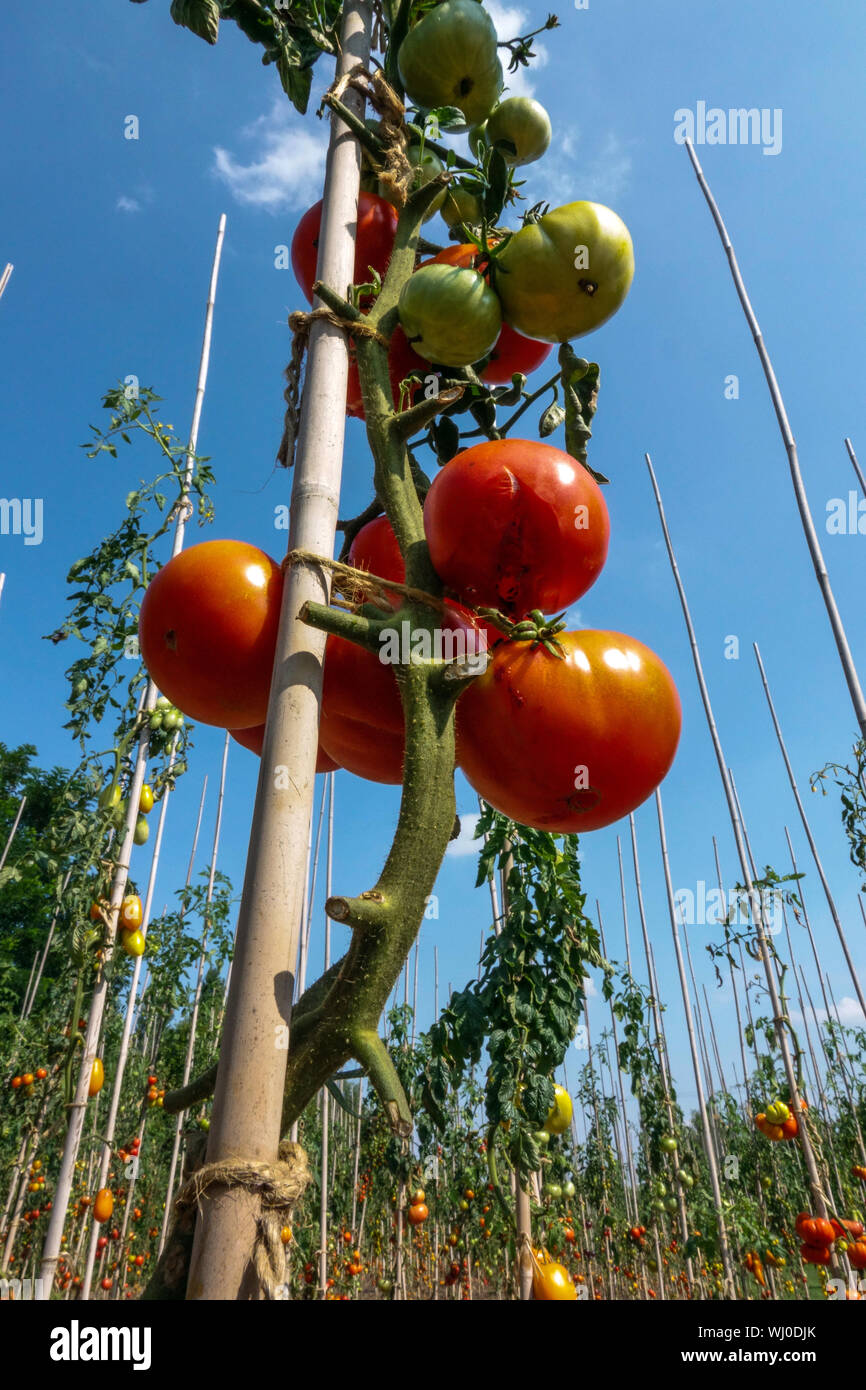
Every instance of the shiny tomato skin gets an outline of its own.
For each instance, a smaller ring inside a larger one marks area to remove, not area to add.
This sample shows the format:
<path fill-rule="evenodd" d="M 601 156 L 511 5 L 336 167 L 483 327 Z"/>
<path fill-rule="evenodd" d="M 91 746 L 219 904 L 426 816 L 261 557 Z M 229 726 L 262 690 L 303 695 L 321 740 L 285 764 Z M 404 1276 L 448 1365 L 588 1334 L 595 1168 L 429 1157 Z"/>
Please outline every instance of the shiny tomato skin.
<path fill-rule="evenodd" d="M 489 353 L 501 332 L 502 316 L 498 298 L 480 274 L 473 269 L 443 263 L 429 262 L 416 270 L 403 285 L 398 304 L 400 322 L 411 345 L 425 360 L 448 366 L 462 367 L 476 362 Z"/>
<path fill-rule="evenodd" d="M 409 344 L 402 328 L 398 323 L 391 337 L 388 358 L 388 365 L 392 396 L 395 408 L 399 408 L 400 398 L 400 383 L 408 377 L 416 373 L 422 381 L 430 371 L 430 364 L 418 355 Z M 354 352 L 350 348 L 350 355 L 347 385 L 347 414 L 365 421 L 365 415 L 358 366 Z M 415 386 L 409 391 L 406 404 L 411 406 L 419 386 Z"/>
<path fill-rule="evenodd" d="M 111 1190 L 107 1188 L 98 1190 L 93 1209 L 93 1219 L 96 1224 L 103 1224 L 110 1220 L 114 1209 L 114 1199 Z"/>
<path fill-rule="evenodd" d="M 534 1267 L 532 1284 L 533 1290 L 533 1298 L 538 1301 L 577 1301 L 577 1293 L 566 1268 L 558 1262 L 547 1261 Z"/>
<path fill-rule="evenodd" d="M 243 747 L 261 756 L 264 741 L 265 725 L 262 724 L 251 728 L 230 731 L 231 737 Z M 321 773 L 336 770 L 338 765 L 328 756 L 320 746 L 317 753 L 316 772 Z"/>
<path fill-rule="evenodd" d="M 514 372 L 528 376 L 546 359 L 552 349 L 552 344 L 527 337 L 503 321 L 499 336 L 490 353 L 490 361 L 480 374 L 481 379 L 489 384 L 510 384 Z M 473 243 L 464 243 L 445 248 L 434 256 L 432 261 L 468 268 L 484 269 L 484 258 Z"/>
<path fill-rule="evenodd" d="M 383 277 L 388 267 L 398 220 L 397 210 L 384 199 L 373 193 L 362 192 L 359 196 L 356 235 L 354 283 L 363 284 L 370 280 L 369 267 L 373 268 Z M 312 287 L 315 283 L 323 204 L 321 199 L 303 215 L 297 227 L 292 241 L 291 254 L 292 264 L 297 282 L 309 303 L 313 302 Z"/>
<path fill-rule="evenodd" d="M 280 566 L 260 549 L 243 541 L 215 540 L 195 545 L 173 557 L 153 578 L 142 601 L 139 625 L 140 647 L 146 668 L 161 691 L 190 718 L 226 729 L 248 728 L 265 722 L 279 620 L 283 579 Z"/>
<path fill-rule="evenodd" d="M 467 605 L 497 607 L 510 616 L 522 617 L 535 608 L 550 614 L 566 608 L 588 590 L 603 569 L 609 542 L 609 517 L 601 489 L 586 469 L 562 451 L 547 444 L 527 440 L 507 439 L 483 442 L 455 456 L 436 475 L 424 503 L 424 525 L 432 562 L 443 583 Z"/>
<path fill-rule="evenodd" d="M 460 697 L 457 707 L 457 761 L 475 790 L 498 810 L 519 823 L 551 833 L 577 833 L 607 826 L 637 808 L 663 780 L 673 762 L 681 727 L 681 706 L 674 682 L 661 660 L 641 642 L 616 632 L 589 630 L 558 633 L 562 659 L 526 642 L 502 642 L 493 649 L 487 670 Z"/>

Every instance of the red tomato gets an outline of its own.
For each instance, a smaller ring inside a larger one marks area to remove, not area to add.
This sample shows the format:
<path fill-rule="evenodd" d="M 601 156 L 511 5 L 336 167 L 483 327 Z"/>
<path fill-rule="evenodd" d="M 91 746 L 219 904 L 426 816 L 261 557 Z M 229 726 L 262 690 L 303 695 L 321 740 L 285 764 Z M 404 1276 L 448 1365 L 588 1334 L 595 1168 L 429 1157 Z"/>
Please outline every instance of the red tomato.
<path fill-rule="evenodd" d="M 230 731 L 231 737 L 237 741 L 243 747 L 261 756 L 263 745 L 265 725 L 261 724 L 252 728 Z M 338 765 L 319 747 L 317 754 L 316 771 L 321 773 L 336 770 Z"/>
<path fill-rule="evenodd" d="M 429 362 L 419 356 L 409 344 L 402 328 L 398 323 L 392 334 L 388 356 L 388 365 L 392 396 L 395 407 L 399 408 L 400 398 L 399 390 L 401 381 L 415 373 L 423 380 L 432 371 Z M 354 353 L 350 349 L 350 355 L 347 388 L 347 414 L 355 418 L 365 419 L 359 371 Z M 417 386 L 409 392 L 408 404 L 412 404 Z"/>
<path fill-rule="evenodd" d="M 404 751 L 404 731 L 402 707 L 393 668 L 379 661 L 377 656 L 346 640 L 332 635 L 327 638 L 319 737 L 322 747 L 338 764 L 359 776 L 378 782 L 396 784 L 401 783 Z"/>
<path fill-rule="evenodd" d="M 370 281 L 370 266 L 384 277 L 389 262 L 398 220 L 397 210 L 387 201 L 375 194 L 363 192 L 359 195 L 354 274 L 354 283 L 361 284 Z M 299 222 L 293 238 L 291 250 L 292 264 L 296 279 L 308 302 L 313 302 L 312 288 L 316 273 L 323 204 L 321 200 L 306 212 Z"/>
<path fill-rule="evenodd" d="M 661 782 L 673 762 L 681 727 L 681 706 L 674 682 L 661 660 L 645 645 L 620 633 L 592 630 L 557 634 L 563 659 L 527 642 L 501 642 L 493 650 L 488 668 L 460 697 L 457 707 L 458 762 L 474 789 L 503 814 L 526 826 L 554 833 L 581 832 L 609 825 L 640 805 Z"/>
<path fill-rule="evenodd" d="M 348 552 L 347 563 L 381 578 L 401 583 L 405 581 L 405 567 L 398 543 L 389 519 L 383 515 L 366 524 L 356 535 Z M 473 627 L 479 635 L 478 642 L 480 647 L 482 633 L 488 649 L 502 637 L 502 633 L 483 620 L 478 618 L 461 605 L 446 598 L 446 605 L 456 613 L 462 621 Z M 394 608 L 400 608 L 404 596 L 395 593 L 391 601 Z"/>
<path fill-rule="evenodd" d="M 327 641 L 320 728 L 320 744 L 340 766 L 366 779 L 396 785 L 401 782 L 404 753 L 404 726 L 402 706 L 393 666 L 376 655 L 342 638 L 329 636 Z M 453 655 L 461 654 L 456 640 L 447 636 L 448 631 L 463 634 L 463 649 L 470 652 L 470 643 L 475 643 L 475 651 L 481 642 L 468 615 L 454 605 L 451 613 L 442 623 L 444 656 L 449 654 L 447 643 L 454 642 Z M 402 646 L 404 633 L 402 627 L 394 625 L 395 644 Z"/>
<path fill-rule="evenodd" d="M 223 728 L 248 728 L 265 722 L 279 619 L 283 580 L 280 566 L 257 547 L 240 541 L 216 540 L 194 545 L 169 561 L 153 578 L 142 601 L 139 628 L 142 657 L 152 679 L 168 699 L 191 718 Z"/>
<path fill-rule="evenodd" d="M 549 614 L 567 607 L 587 591 L 604 567 L 609 541 L 609 517 L 601 489 L 586 469 L 561 450 L 547 444 L 516 439 L 484 442 L 460 453 L 438 472 L 424 502 L 424 525 L 432 562 L 443 583 L 468 605 L 498 607 L 511 616 L 521 617 L 536 607 Z"/>
<path fill-rule="evenodd" d="M 489 384 L 510 384 L 513 373 L 522 373 L 528 377 L 549 355 L 552 345 L 525 336 L 503 321 L 501 332 L 491 352 L 488 365 L 481 374 L 481 380 Z M 482 255 L 472 243 L 447 247 L 431 259 L 435 261 L 467 268 L 477 268 Z"/>
<path fill-rule="evenodd" d="M 429 1214 L 426 1204 L 422 1203 L 418 1203 L 409 1207 L 407 1215 L 409 1222 L 412 1226 L 418 1226 L 423 1224 L 427 1221 Z"/>
<path fill-rule="evenodd" d="M 797 1233 L 807 1245 L 829 1247 L 837 1237 L 830 1219 L 811 1216 L 807 1213 L 800 1213 L 796 1219 L 795 1228 Z"/>
<path fill-rule="evenodd" d="M 832 1253 L 829 1245 L 812 1245 L 805 1243 L 800 1246 L 800 1253 L 804 1263 L 819 1265 L 824 1265 L 830 1263 Z"/>

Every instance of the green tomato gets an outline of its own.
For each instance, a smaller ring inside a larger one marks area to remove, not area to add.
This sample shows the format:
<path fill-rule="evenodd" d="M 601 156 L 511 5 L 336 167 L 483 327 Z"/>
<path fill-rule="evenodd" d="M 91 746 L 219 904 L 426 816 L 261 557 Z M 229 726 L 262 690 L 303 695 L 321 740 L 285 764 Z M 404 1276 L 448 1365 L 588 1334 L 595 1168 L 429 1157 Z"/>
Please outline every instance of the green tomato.
<path fill-rule="evenodd" d="M 474 227 L 481 223 L 483 216 L 483 208 L 481 199 L 458 183 L 452 183 L 446 190 L 440 213 L 449 229 L 463 223 Z"/>
<path fill-rule="evenodd" d="M 569 1198 L 573 1198 L 576 1194 L 576 1187 L 573 1181 L 569 1180 L 563 1186 L 564 1195 Z"/>
<path fill-rule="evenodd" d="M 549 146 L 551 138 L 551 124 L 547 111 L 538 101 L 528 97 L 511 97 L 500 103 L 481 126 L 470 132 L 469 139 L 470 146 L 477 155 L 482 144 L 498 147 L 507 165 L 517 167 L 529 164 L 541 158 Z"/>
<path fill-rule="evenodd" d="M 163 713 L 162 722 L 163 727 L 167 730 L 175 730 L 179 725 L 179 714 L 174 708 L 170 708 Z"/>
<path fill-rule="evenodd" d="M 173 708 L 172 704 L 167 697 L 161 695 L 157 698 L 155 708 L 163 710 L 167 710 Z"/>
<path fill-rule="evenodd" d="M 664 1205 L 666 1211 L 671 1214 L 675 1213 L 678 1209 L 678 1203 L 676 1197 L 671 1196 L 665 1200 Z"/>
<path fill-rule="evenodd" d="M 101 810 L 112 810 L 120 804 L 121 798 L 121 794 L 119 785 L 115 783 L 109 783 L 101 792 L 98 799 L 98 805 Z"/>
<path fill-rule="evenodd" d="M 423 111 L 449 106 L 462 110 L 467 125 L 450 127 L 455 131 L 476 125 L 485 119 L 495 104 L 503 86 L 503 74 L 497 51 L 497 35 L 489 14 L 477 0 L 447 0 L 430 11 L 409 31 L 398 52 L 398 69 L 401 82 L 410 100 Z"/>
<path fill-rule="evenodd" d="M 476 271 L 440 263 L 431 263 L 416 270 L 404 285 L 398 303 L 399 318 L 410 345 L 426 360 L 448 366 L 467 366 L 485 356 L 495 344 L 501 329 L 501 312 L 498 298 Z"/>
<path fill-rule="evenodd" d="M 545 1192 L 551 1199 L 556 1200 L 562 1197 L 563 1190 L 560 1184 L 554 1182 L 545 1185 Z"/>
<path fill-rule="evenodd" d="M 498 260 L 504 272 L 495 278 L 505 320 L 523 335 L 548 342 L 565 342 L 596 330 L 620 308 L 630 288 L 634 272 L 634 255 L 630 232 L 615 212 L 597 202 L 574 202 L 549 212 L 537 222 L 528 224 L 509 239 Z"/>
<path fill-rule="evenodd" d="M 210 1121 L 208 1117 L 204 1117 L 199 1119 L 198 1124 L 200 1129 L 206 1132 L 208 1132 L 210 1128 Z"/>
<path fill-rule="evenodd" d="M 144 816 L 139 816 L 134 829 L 134 843 L 139 846 L 145 844 L 149 837 L 150 830 L 148 822 Z"/>
<path fill-rule="evenodd" d="M 677 1141 L 674 1135 L 664 1135 L 660 1140 L 660 1146 L 663 1152 L 668 1153 L 672 1153 L 676 1151 L 677 1147 Z"/>
<path fill-rule="evenodd" d="M 545 1130 L 540 1130 L 535 1132 L 533 1137 L 538 1145 L 543 1148 L 548 1147 L 550 1140 L 550 1134 Z"/>
<path fill-rule="evenodd" d="M 383 1277 L 378 1280 L 377 1286 L 378 1291 L 384 1295 L 389 1295 L 393 1289 L 393 1284 L 390 1279 Z"/>
<path fill-rule="evenodd" d="M 661 1198 L 656 1198 L 651 1204 L 651 1209 L 662 1214 L 666 1210 L 665 1203 Z"/>
<path fill-rule="evenodd" d="M 150 714 L 149 723 L 151 730 L 157 730 L 163 727 L 163 712 L 160 710 L 155 710 Z"/>

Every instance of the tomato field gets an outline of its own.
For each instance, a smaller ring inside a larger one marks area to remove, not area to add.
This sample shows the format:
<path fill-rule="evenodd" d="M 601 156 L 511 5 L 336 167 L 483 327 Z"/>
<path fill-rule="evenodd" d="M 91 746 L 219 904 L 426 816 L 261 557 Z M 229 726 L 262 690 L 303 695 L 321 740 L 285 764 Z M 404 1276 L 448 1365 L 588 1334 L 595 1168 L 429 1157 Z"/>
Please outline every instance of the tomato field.
<path fill-rule="evenodd" d="M 10 448 L 0 499 L 0 636 L 5 666 L 0 761 L 0 1295 L 126 1325 L 160 1306 L 189 1302 L 578 1302 L 593 1322 L 623 1301 L 721 1327 L 764 1315 L 804 1325 L 824 1303 L 866 1301 L 866 709 L 861 683 L 866 483 L 856 450 L 860 289 L 852 240 L 795 200 L 811 176 L 837 189 L 848 154 L 805 134 L 805 65 L 772 96 L 773 44 L 801 53 L 799 3 L 741 58 L 768 107 L 731 89 L 730 110 L 696 100 L 717 25 L 698 8 L 683 52 L 665 49 L 678 6 L 664 0 L 656 32 L 619 0 L 551 12 L 472 0 L 139 0 L 101 12 L 54 36 L 71 131 L 89 131 L 68 213 L 69 265 L 40 272 L 44 188 L 26 179 L 0 248 L 1 402 Z M 43 73 L 17 116 L 22 151 L 38 144 Z M 842 29 L 827 45 L 826 103 L 850 71 Z M 821 234 L 822 304 L 796 259 Z M 46 332 L 68 361 L 54 390 L 44 354 Z M 31 62 L 35 37 L 16 16 L 7 39 Z M 101 99 L 120 148 L 100 153 Z M 48 174 L 65 187 L 63 131 Z"/>

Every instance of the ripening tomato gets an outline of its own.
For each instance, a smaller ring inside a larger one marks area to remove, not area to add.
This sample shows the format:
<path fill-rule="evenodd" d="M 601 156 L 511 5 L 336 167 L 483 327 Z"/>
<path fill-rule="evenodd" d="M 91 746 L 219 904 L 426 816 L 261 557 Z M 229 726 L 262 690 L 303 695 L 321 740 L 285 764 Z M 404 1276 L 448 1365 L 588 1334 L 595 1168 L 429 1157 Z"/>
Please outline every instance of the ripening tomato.
<path fill-rule="evenodd" d="M 554 1087 L 554 1101 L 545 1121 L 544 1128 L 550 1134 L 558 1135 L 564 1133 L 571 1123 L 573 1112 L 573 1105 L 569 1094 L 564 1087 L 557 1084 Z"/>
<path fill-rule="evenodd" d="M 139 816 L 135 825 L 133 839 L 135 844 L 140 846 L 146 843 L 149 838 L 150 828 L 145 816 Z"/>
<path fill-rule="evenodd" d="M 104 1068 L 102 1060 L 97 1057 L 93 1061 L 88 1091 L 89 1096 L 93 1097 L 101 1090 L 104 1083 Z"/>
<path fill-rule="evenodd" d="M 552 210 L 535 223 L 528 223 L 509 240 L 498 261 L 503 273 L 496 276 L 495 285 L 506 321 L 523 334 L 551 342 L 564 342 L 596 330 L 618 310 L 627 296 L 634 274 L 633 246 L 627 227 L 612 209 L 593 202 L 574 202 Z"/>
<path fill-rule="evenodd" d="M 126 930 L 134 930 L 140 927 L 143 919 L 143 912 L 141 900 L 138 895 L 127 895 L 123 900 L 119 914 L 120 926 Z"/>
<path fill-rule="evenodd" d="M 154 803 L 154 798 L 152 788 L 146 784 L 142 786 L 139 803 L 139 812 L 144 815 L 149 814 L 153 807 Z"/>
<path fill-rule="evenodd" d="M 354 283 L 362 284 L 370 282 L 370 267 L 384 278 L 391 255 L 398 220 L 397 211 L 389 202 L 373 193 L 362 192 L 359 196 L 355 248 Z M 291 250 L 292 267 L 297 281 L 308 302 L 313 303 L 312 287 L 315 283 L 323 206 L 322 199 L 306 212 L 299 222 L 293 238 Z"/>
<path fill-rule="evenodd" d="M 532 1283 L 534 1299 L 538 1301 L 577 1301 L 577 1293 L 566 1268 L 558 1262 L 548 1261 L 539 1265 L 534 1266 Z"/>
<path fill-rule="evenodd" d="M 114 1209 L 114 1199 L 111 1190 L 106 1187 L 98 1191 L 93 1208 L 93 1218 L 95 1223 L 102 1224 L 110 1220 Z"/>
<path fill-rule="evenodd" d="M 124 932 L 121 941 L 122 948 L 127 955 L 134 957 L 139 957 L 144 954 L 146 947 L 146 941 L 144 933 L 139 929 Z"/>
<path fill-rule="evenodd" d="M 101 1281 L 101 1288 L 106 1291 L 109 1291 L 112 1287 L 112 1280 L 106 1276 Z"/>
<path fill-rule="evenodd" d="M 499 336 L 490 351 L 488 364 L 480 373 L 480 379 L 491 385 L 511 383 L 512 375 L 519 372 L 528 377 L 546 359 L 552 349 L 551 343 L 527 337 L 503 321 Z M 474 244 L 465 243 L 447 248 L 436 254 L 428 264 L 443 263 L 461 267 L 478 269 L 489 282 L 483 255 Z"/>
<path fill-rule="evenodd" d="M 422 382 L 430 370 L 430 364 L 418 355 L 409 344 L 402 328 L 398 323 L 391 336 L 388 357 L 388 366 L 392 397 L 395 408 L 400 407 L 400 383 L 415 373 Z M 350 348 L 347 388 L 347 414 L 355 418 L 366 420 L 359 373 L 355 352 Z M 420 387 L 416 385 L 407 390 L 406 406 L 413 404 L 415 393 Z"/>
<path fill-rule="evenodd" d="M 562 657 L 553 656 L 541 644 L 501 641 L 492 651 L 487 670 L 462 693 L 457 706 L 457 760 L 474 789 L 496 809 L 521 824 L 551 833 L 570 833 L 602 828 L 637 808 L 663 780 L 673 762 L 681 727 L 680 701 L 673 680 L 661 660 L 645 645 L 620 633 L 592 630 L 557 634 Z"/>
<path fill-rule="evenodd" d="M 173 557 L 153 578 L 142 601 L 139 628 L 142 657 L 152 679 L 190 717 L 225 729 L 247 728 L 265 722 L 280 613 L 283 580 L 280 566 L 259 548 L 241 541 L 215 540 L 197 544 Z"/>
<path fill-rule="evenodd" d="M 468 605 L 498 607 L 508 615 L 520 617 L 536 608 L 548 614 L 567 608 L 588 590 L 603 569 L 609 544 L 609 516 L 601 489 L 586 469 L 564 452 L 545 443 L 516 439 L 483 442 L 456 455 L 436 475 L 424 503 L 424 525 L 432 562 L 443 583 Z"/>
<path fill-rule="evenodd" d="M 852 1244 L 850 1244 L 846 1253 L 851 1266 L 858 1271 L 866 1270 L 866 1240 L 858 1239 Z"/>
<path fill-rule="evenodd" d="M 432 262 L 418 268 L 403 285 L 398 303 L 400 321 L 410 345 L 427 361 L 458 367 L 476 362 L 490 351 L 499 336 L 502 320 L 499 300 L 480 274 L 470 269 Z"/>
<path fill-rule="evenodd" d="M 231 737 L 245 748 L 261 756 L 264 738 L 265 725 L 261 724 L 252 728 L 230 731 Z M 338 766 L 324 751 L 320 745 L 317 753 L 316 772 L 321 773 L 336 770 Z"/>
<path fill-rule="evenodd" d="M 409 1223 L 413 1226 L 418 1226 L 424 1224 L 427 1220 L 429 1215 L 429 1211 L 425 1203 L 421 1202 L 411 1205 L 407 1212 Z"/>
<path fill-rule="evenodd" d="M 836 1238 L 836 1234 L 831 1221 L 825 1218 L 811 1216 L 807 1213 L 801 1213 L 796 1217 L 795 1229 L 797 1233 L 807 1245 L 830 1247 Z"/>
<path fill-rule="evenodd" d="M 813 1245 L 805 1243 L 800 1246 L 800 1253 L 804 1263 L 819 1265 L 825 1265 L 830 1263 L 832 1256 L 832 1252 L 829 1245 Z"/>

